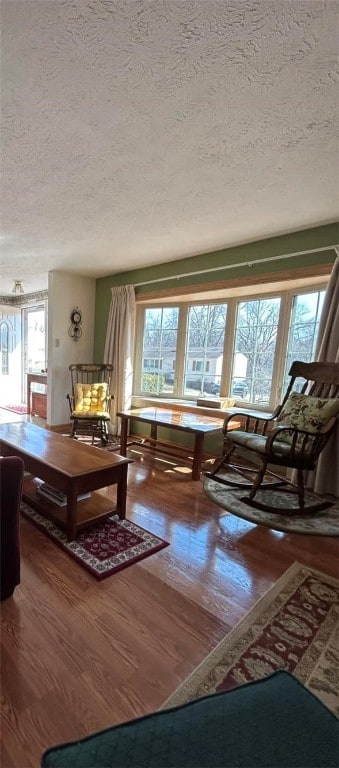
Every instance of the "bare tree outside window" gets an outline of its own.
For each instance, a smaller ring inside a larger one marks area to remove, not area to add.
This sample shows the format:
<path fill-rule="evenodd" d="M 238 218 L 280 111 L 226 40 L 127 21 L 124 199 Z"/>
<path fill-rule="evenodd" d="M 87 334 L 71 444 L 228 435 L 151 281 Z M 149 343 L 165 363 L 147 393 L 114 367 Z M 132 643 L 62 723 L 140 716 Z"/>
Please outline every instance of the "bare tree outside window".
<path fill-rule="evenodd" d="M 280 308 L 280 297 L 239 302 L 238 306 L 232 374 L 232 391 L 239 397 L 253 403 L 264 403 L 269 402 L 270 396 Z"/>
<path fill-rule="evenodd" d="M 325 294 L 325 290 L 308 294 L 296 295 L 293 298 L 292 309 L 289 332 L 284 379 L 284 391 L 287 387 L 289 378 L 288 375 L 291 365 L 294 360 L 301 360 L 305 362 L 311 362 L 314 358 L 320 320 Z"/>
<path fill-rule="evenodd" d="M 145 323 L 143 345 L 142 372 L 142 380 L 141 385 L 142 391 L 149 391 L 158 394 L 165 391 L 173 394 L 174 382 L 173 364 L 175 363 L 177 343 L 179 308 L 175 307 L 165 308 L 158 307 L 145 310 Z"/>
<path fill-rule="evenodd" d="M 220 389 L 227 310 L 227 304 L 211 304 L 209 305 L 197 305 L 189 307 L 186 341 L 184 394 L 199 394 L 218 393 Z"/>

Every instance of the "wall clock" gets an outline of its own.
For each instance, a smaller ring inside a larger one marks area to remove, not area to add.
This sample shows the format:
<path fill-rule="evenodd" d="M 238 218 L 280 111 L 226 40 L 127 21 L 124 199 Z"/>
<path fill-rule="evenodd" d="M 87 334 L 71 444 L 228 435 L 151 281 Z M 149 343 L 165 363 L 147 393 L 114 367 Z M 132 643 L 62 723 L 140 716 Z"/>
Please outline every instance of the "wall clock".
<path fill-rule="evenodd" d="M 81 310 L 76 306 L 72 311 L 70 317 L 71 321 L 71 325 L 69 328 L 69 334 L 72 339 L 76 342 L 81 337 L 82 333 L 81 325 L 82 321 L 82 314 Z"/>
<path fill-rule="evenodd" d="M 78 309 L 74 309 L 71 313 L 71 322 L 76 325 L 80 324 L 82 320 L 82 314 L 80 310 Z"/>

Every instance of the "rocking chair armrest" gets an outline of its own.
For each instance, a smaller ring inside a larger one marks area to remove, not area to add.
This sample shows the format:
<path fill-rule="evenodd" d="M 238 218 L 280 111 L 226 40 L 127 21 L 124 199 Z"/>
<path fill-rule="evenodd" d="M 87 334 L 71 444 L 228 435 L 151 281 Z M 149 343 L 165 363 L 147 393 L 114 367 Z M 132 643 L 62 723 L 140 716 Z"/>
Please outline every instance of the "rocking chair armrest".
<path fill-rule="evenodd" d="M 290 440 L 283 441 L 286 448 L 290 442 L 290 450 L 289 454 L 292 459 L 298 450 L 298 454 L 318 454 L 327 440 L 327 435 L 328 429 L 326 424 L 326 429 L 323 429 L 316 433 L 305 430 L 287 426 L 281 426 L 274 428 L 267 438 L 266 447 L 266 455 L 274 456 L 276 454 L 275 449 L 275 443 L 282 443 L 281 437 L 288 434 L 292 435 Z"/>
<path fill-rule="evenodd" d="M 75 405 L 75 399 L 73 395 L 67 394 L 67 396 L 66 396 L 69 402 L 70 412 L 72 413 L 74 409 Z"/>
<path fill-rule="evenodd" d="M 223 430 L 225 436 L 229 430 L 227 425 L 235 419 L 239 419 L 239 418 L 245 422 L 244 427 L 244 431 L 265 435 L 267 427 L 276 417 L 276 410 L 272 413 L 266 413 L 261 411 L 251 410 L 242 410 L 232 409 L 232 412 L 229 411 L 229 415 L 224 419 Z M 230 429 L 232 429 L 231 425 Z"/>

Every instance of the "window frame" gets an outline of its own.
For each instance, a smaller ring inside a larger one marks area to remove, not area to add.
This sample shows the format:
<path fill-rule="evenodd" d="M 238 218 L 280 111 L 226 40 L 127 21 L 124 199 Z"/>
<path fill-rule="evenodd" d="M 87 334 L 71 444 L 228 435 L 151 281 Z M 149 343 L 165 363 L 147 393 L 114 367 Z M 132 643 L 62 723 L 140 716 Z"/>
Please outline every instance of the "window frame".
<path fill-rule="evenodd" d="M 240 408 L 254 408 L 259 411 L 273 410 L 282 399 L 286 355 L 287 355 L 289 331 L 294 296 L 326 291 L 328 279 L 323 278 L 317 282 L 300 287 L 298 283 L 294 286 L 290 283 L 288 289 L 281 288 L 270 291 L 264 290 L 260 291 L 260 286 L 247 292 L 242 291 L 237 295 L 221 297 L 219 290 L 217 298 L 213 298 L 213 291 L 211 291 L 210 298 L 196 299 L 192 296 L 172 297 L 165 299 L 153 301 L 140 301 L 137 305 L 137 313 L 134 364 L 133 397 L 142 398 L 149 398 L 149 394 L 137 386 L 137 382 L 141 382 L 141 375 L 145 311 L 148 309 L 173 307 L 178 308 L 178 327 L 177 346 L 175 362 L 175 374 L 172 393 L 161 393 L 151 397 L 158 400 L 175 401 L 179 400 L 188 404 L 195 403 L 198 396 L 183 394 L 183 387 L 185 363 L 186 330 L 190 305 L 198 305 L 227 304 L 227 310 L 223 354 L 223 362 L 220 386 L 220 397 L 230 397 L 234 348 L 236 328 L 237 304 L 246 301 L 253 301 L 261 299 L 280 298 L 280 309 L 277 332 L 277 336 L 272 373 L 272 383 L 270 401 L 265 404 L 258 404 L 236 399 L 236 406 Z M 182 384 L 180 391 L 179 380 Z M 225 364 L 226 359 L 231 362 Z"/>

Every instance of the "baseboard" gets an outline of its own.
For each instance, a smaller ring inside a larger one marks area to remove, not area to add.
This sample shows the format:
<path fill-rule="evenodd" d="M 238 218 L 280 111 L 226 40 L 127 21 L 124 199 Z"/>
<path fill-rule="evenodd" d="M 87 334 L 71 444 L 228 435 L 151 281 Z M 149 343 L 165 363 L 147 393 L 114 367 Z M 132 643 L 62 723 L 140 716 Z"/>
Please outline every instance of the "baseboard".
<path fill-rule="evenodd" d="M 69 423 L 65 423 L 67 424 L 63 424 L 51 425 L 47 424 L 46 427 L 47 428 L 51 431 L 59 433 L 70 433 L 71 429 L 71 424 Z"/>

